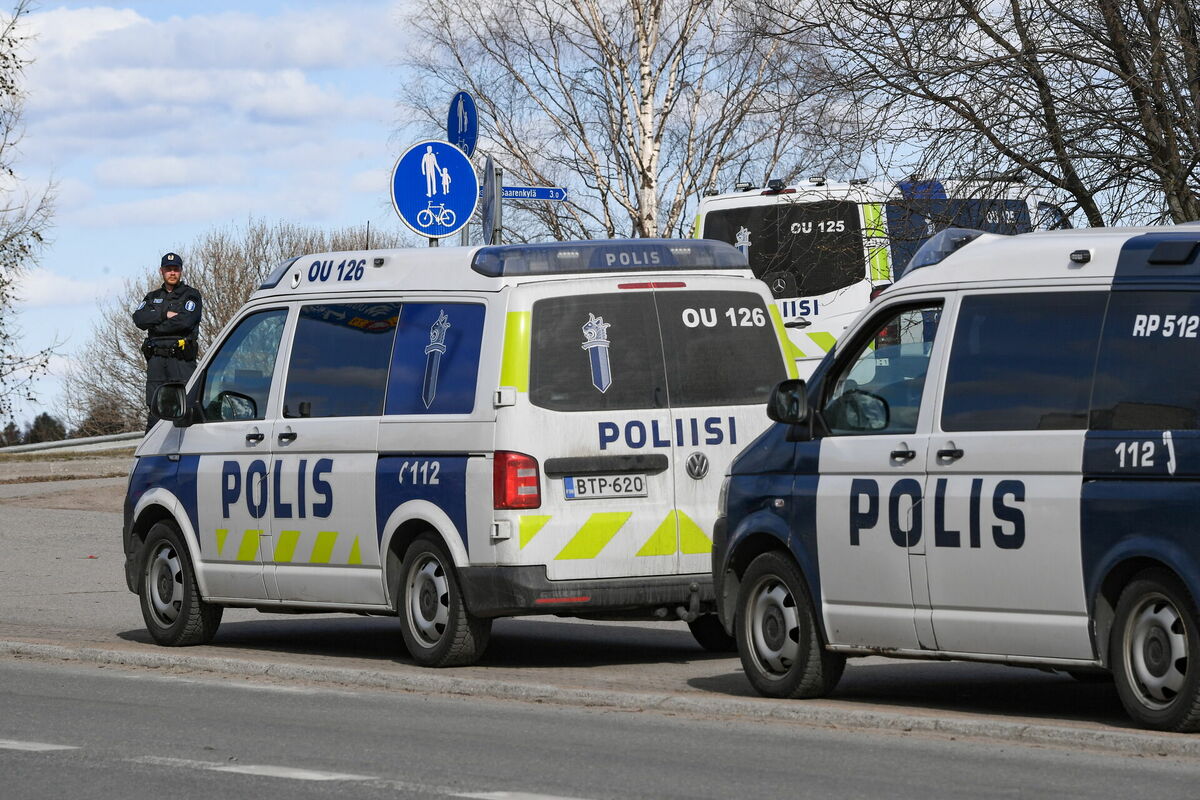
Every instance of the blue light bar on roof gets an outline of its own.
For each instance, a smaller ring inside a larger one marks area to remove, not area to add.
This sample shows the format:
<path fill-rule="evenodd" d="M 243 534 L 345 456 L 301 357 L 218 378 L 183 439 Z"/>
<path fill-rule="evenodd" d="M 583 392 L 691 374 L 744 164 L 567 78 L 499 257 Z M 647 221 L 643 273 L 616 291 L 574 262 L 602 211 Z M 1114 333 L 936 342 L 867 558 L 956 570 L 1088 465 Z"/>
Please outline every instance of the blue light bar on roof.
<path fill-rule="evenodd" d="M 713 240 L 687 239 L 623 239 L 492 246 L 484 247 L 476 252 L 472 264 L 474 271 L 492 277 L 530 275 L 545 275 L 599 272 L 645 272 L 708 269 L 749 269 L 746 256 L 730 244 Z"/>
<path fill-rule="evenodd" d="M 286 272 L 301 257 L 297 256 L 284 261 L 275 267 L 264 280 L 260 285 L 259 289 L 263 290 L 275 288 Z"/>

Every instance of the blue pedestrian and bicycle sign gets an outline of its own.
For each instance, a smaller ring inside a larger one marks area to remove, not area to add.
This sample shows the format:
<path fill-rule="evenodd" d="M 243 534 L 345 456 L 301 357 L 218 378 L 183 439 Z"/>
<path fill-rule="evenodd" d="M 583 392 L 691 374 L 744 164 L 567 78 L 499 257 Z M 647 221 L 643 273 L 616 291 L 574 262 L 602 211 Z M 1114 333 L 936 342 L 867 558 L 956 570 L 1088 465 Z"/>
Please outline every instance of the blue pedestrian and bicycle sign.
<path fill-rule="evenodd" d="M 448 111 L 447 122 L 447 139 L 469 156 L 473 155 L 478 135 L 478 120 L 475 102 L 470 94 L 464 91 L 459 91 L 453 97 Z"/>
<path fill-rule="evenodd" d="M 465 153 L 453 144 L 435 140 L 426 140 L 413 145 L 399 157 L 393 170 L 391 194 L 394 206 L 402 221 L 417 234 L 431 238 L 445 238 L 458 232 L 472 217 L 479 199 L 479 181 L 471 162 Z"/>

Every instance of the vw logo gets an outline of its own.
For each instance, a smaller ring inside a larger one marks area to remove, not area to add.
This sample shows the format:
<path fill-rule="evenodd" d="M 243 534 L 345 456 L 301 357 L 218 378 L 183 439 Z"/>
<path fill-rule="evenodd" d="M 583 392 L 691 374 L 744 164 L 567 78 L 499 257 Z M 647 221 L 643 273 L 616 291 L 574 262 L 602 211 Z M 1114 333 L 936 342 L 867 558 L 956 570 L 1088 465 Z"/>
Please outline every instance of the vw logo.
<path fill-rule="evenodd" d="M 709 462 L 707 457 L 701 452 L 694 452 L 687 458 L 686 465 L 687 474 L 694 480 L 699 480 L 705 477 L 709 470 Z"/>

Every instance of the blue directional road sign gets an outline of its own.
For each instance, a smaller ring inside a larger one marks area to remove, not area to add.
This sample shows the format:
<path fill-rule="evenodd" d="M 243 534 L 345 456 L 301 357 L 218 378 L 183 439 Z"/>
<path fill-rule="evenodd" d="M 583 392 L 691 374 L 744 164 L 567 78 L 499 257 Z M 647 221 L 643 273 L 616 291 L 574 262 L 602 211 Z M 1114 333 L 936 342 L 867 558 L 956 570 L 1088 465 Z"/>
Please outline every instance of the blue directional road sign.
<path fill-rule="evenodd" d="M 477 140 L 478 130 L 478 121 L 476 105 L 471 95 L 464 91 L 459 91 L 453 97 L 449 108 L 447 120 L 447 140 L 462 150 L 469 156 L 473 155 Z"/>
<path fill-rule="evenodd" d="M 565 201 L 567 196 L 567 189 L 562 187 L 531 187 L 505 186 L 501 190 L 503 199 L 520 200 L 526 199 L 535 200 Z"/>
<path fill-rule="evenodd" d="M 433 238 L 448 237 L 459 231 L 473 215 L 479 198 L 479 181 L 471 162 L 464 152 L 450 143 L 434 140 L 426 140 L 413 145 L 400 156 L 393 170 L 391 194 L 394 206 L 401 220 L 418 235 Z"/>

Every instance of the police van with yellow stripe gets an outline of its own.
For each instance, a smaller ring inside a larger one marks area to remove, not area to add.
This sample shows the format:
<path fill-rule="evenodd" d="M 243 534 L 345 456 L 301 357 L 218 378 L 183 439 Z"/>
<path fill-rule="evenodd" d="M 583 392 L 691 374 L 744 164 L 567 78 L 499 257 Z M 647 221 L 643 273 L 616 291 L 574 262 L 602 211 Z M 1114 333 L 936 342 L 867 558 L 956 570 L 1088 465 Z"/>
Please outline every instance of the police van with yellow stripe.
<path fill-rule="evenodd" d="M 731 457 L 768 425 L 763 405 L 772 385 L 796 371 L 783 353 L 781 320 L 766 288 L 747 270 L 745 257 L 726 244 L 692 240 L 634 240 L 316 254 L 277 267 L 220 335 L 187 387 L 168 384 L 154 400 L 162 419 L 138 449 L 125 504 L 126 577 L 156 642 L 179 646 L 212 640 L 226 605 L 269 611 L 332 610 L 396 616 L 413 660 L 434 666 L 472 663 L 483 653 L 495 617 L 530 614 L 686 620 L 700 643 L 712 649 L 731 646 L 714 613 L 710 560 L 716 495 Z"/>
<path fill-rule="evenodd" d="M 932 238 L 900 280 L 872 304 L 808 381 L 787 381 L 775 389 L 767 409 L 777 423 L 735 459 L 722 497 L 713 564 L 722 620 L 734 630 L 746 674 L 760 694 L 808 698 L 833 691 L 848 657 L 867 655 L 988 661 L 1058 670 L 1083 679 L 1111 676 L 1127 712 L 1143 726 L 1172 730 L 1200 729 L 1200 368 L 1200 224 L 1171 227 L 1094 229 L 1003 236 L 951 229 Z"/>

